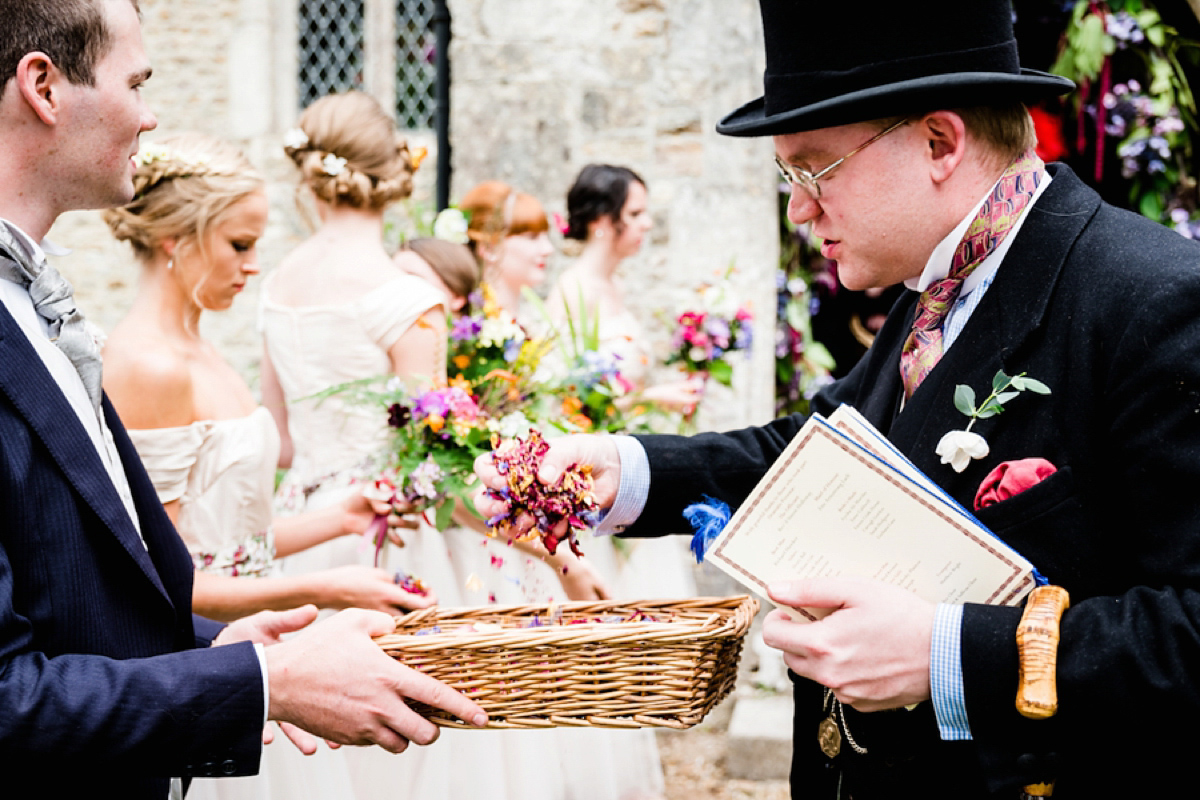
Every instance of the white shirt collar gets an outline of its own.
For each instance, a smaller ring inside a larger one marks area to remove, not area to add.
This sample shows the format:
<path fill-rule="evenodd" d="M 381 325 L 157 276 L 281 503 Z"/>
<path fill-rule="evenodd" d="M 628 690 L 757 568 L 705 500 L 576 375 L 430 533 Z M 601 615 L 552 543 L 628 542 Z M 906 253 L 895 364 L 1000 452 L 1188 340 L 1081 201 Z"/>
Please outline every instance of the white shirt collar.
<path fill-rule="evenodd" d="M 934 248 L 921 275 L 914 279 L 908 279 L 904 283 L 907 288 L 920 292 L 948 275 L 956 249 L 983 204 L 995 189 L 993 184 L 952 231 Z M 1028 211 L 1038 199 L 1052 180 L 1051 174 L 1043 168 L 1038 186 L 1019 218 L 1003 241 L 971 274 L 963 283 L 960 296 L 965 296 L 996 270 L 1024 222 Z"/>
<path fill-rule="evenodd" d="M 47 239 L 43 239 L 40 243 L 34 241 L 31 236 L 15 224 L 8 220 L 0 217 L 0 224 L 2 224 L 27 247 L 30 253 L 38 263 L 45 261 L 45 255 L 63 256 L 69 254 L 71 250 L 56 244 Z"/>

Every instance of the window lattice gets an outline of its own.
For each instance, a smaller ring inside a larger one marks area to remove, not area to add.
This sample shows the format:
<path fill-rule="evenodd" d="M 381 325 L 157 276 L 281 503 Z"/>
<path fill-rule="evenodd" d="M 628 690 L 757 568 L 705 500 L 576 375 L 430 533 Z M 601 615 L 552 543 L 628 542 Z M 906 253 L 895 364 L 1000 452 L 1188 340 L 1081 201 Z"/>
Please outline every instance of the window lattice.
<path fill-rule="evenodd" d="M 435 122 L 436 42 L 433 22 L 434 0 L 396 0 L 396 114 L 398 126 L 405 129 L 433 129 Z"/>
<path fill-rule="evenodd" d="M 302 0 L 299 6 L 299 83 L 301 107 L 306 107 L 327 93 L 363 88 L 364 54 L 364 0 Z"/>

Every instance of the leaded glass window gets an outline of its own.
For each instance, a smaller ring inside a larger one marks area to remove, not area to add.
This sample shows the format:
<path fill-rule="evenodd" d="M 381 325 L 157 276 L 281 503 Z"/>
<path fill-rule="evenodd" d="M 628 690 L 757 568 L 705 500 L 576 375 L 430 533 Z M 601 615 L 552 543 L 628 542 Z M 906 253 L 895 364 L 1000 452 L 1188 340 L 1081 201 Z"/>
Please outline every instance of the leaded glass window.
<path fill-rule="evenodd" d="M 396 0 L 396 116 L 399 127 L 407 129 L 433 129 L 435 124 L 436 43 L 433 25 L 434 0 Z"/>
<path fill-rule="evenodd" d="M 299 97 L 301 107 L 305 107 L 328 93 L 363 88 L 365 55 L 364 38 L 364 0 L 301 0 L 299 7 Z"/>

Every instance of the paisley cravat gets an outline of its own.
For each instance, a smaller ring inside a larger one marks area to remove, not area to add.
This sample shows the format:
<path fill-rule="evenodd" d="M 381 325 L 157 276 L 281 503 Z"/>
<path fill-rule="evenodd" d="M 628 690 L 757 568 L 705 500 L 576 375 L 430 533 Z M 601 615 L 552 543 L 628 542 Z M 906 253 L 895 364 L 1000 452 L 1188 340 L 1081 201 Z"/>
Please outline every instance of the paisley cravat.
<path fill-rule="evenodd" d="M 943 352 L 943 324 L 960 293 L 964 281 L 1001 243 L 1018 220 L 1037 189 L 1045 166 L 1032 149 L 1026 151 L 1007 168 L 969 225 L 955 252 L 948 275 L 928 287 L 919 298 L 912 329 L 902 348 L 900 367 L 906 398 L 911 397 L 916 388 L 939 361 Z"/>

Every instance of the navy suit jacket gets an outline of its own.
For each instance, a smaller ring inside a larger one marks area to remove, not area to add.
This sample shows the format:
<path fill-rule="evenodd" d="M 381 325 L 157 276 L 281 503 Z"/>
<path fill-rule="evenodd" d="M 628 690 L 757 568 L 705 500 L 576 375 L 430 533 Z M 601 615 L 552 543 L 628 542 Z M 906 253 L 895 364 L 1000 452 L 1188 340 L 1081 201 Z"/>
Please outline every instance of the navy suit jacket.
<path fill-rule="evenodd" d="M 253 774 L 258 769 L 263 702 L 261 670 L 252 644 L 208 648 L 219 626 L 191 615 L 192 561 L 164 511 L 124 429 L 106 398 L 102 406 L 124 465 L 140 519 L 144 546 L 88 434 L 26 337 L 0 303 L 0 766 L 11 776 L 25 775 L 40 795 L 77 797 L 106 785 L 123 797 L 166 798 L 169 776 Z"/>
<path fill-rule="evenodd" d="M 913 319 L 917 293 L 909 292 L 897 302 L 870 351 L 849 375 L 817 396 L 813 409 L 828 415 L 842 402 L 856 407 L 920 468 L 969 509 L 982 478 L 1002 461 L 1041 456 L 1057 466 L 1059 472 L 1024 493 L 976 513 L 980 520 L 1071 594 L 1072 606 L 1064 615 L 1058 672 L 1060 712 L 1053 720 L 1030 721 L 1016 713 L 1017 657 L 1014 632 L 1021 609 L 968 605 L 964 610 L 962 661 L 972 742 L 940 742 L 929 702 L 915 710 L 862 714 L 847 709 L 847 726 L 869 754 L 859 757 L 846 745 L 837 760 L 855 797 L 915 796 L 930 791 L 946 797 L 1014 797 L 1017 785 L 1057 776 L 1056 798 L 1171 793 L 1188 778 L 1198 737 L 1191 731 L 1200 708 L 1200 409 L 1200 246 L 1146 219 L 1108 206 L 1063 165 L 1050 165 L 1054 180 L 1031 210 L 988 291 L 958 338 L 904 407 L 900 410 L 899 354 Z M 741 501 L 805 420 L 793 416 L 731 434 L 642 438 L 652 469 L 647 511 L 629 532 L 636 536 L 680 530 L 679 509 L 706 493 L 732 502 Z M 1049 398 L 1025 393 L 973 428 L 988 440 L 992 452 L 959 474 L 939 462 L 934 448 L 946 431 L 963 429 L 968 419 L 954 408 L 955 385 L 968 384 L 983 398 L 1001 368 L 1010 375 L 1025 372 L 1052 388 Z M 817 748 L 817 726 L 824 715 L 820 687 L 798 680 L 792 789 L 799 798 L 836 774 Z"/>

